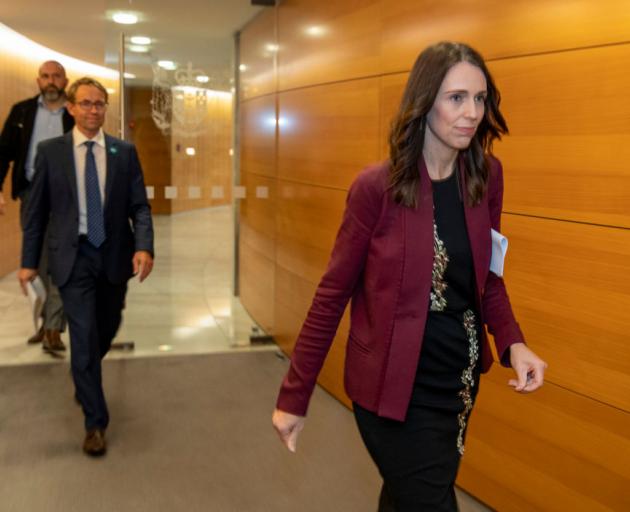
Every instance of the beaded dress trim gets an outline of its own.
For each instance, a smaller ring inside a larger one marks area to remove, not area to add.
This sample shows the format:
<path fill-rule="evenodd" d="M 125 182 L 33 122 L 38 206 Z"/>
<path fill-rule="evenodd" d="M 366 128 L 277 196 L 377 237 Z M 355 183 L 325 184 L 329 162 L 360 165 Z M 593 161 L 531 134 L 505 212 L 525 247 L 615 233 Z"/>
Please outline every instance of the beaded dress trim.
<path fill-rule="evenodd" d="M 477 335 L 475 313 L 469 309 L 464 312 L 463 319 L 463 324 L 469 344 L 469 366 L 464 369 L 461 378 L 464 387 L 459 393 L 465 408 L 458 416 L 459 430 L 457 440 L 457 448 L 461 456 L 464 454 L 464 435 L 469 415 L 473 407 L 472 389 L 474 385 L 474 369 L 479 357 L 479 343 Z M 439 237 L 437 227 L 434 221 L 433 229 L 434 235 L 434 257 L 432 275 L 432 288 L 430 294 L 430 311 L 437 312 L 444 311 L 447 305 L 447 301 L 444 294 L 448 286 L 444 279 L 449 260 L 444 242 Z"/>

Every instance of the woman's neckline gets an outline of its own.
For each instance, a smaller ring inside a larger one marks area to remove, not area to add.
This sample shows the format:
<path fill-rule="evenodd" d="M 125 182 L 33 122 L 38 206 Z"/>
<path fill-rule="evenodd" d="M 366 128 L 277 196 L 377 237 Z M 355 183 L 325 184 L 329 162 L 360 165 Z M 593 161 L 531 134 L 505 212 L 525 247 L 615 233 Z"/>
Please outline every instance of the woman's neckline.
<path fill-rule="evenodd" d="M 449 175 L 443 178 L 434 179 L 429 176 L 430 179 L 432 183 L 443 183 L 451 179 L 454 175 L 456 171 L 456 169 L 454 168 Z"/>

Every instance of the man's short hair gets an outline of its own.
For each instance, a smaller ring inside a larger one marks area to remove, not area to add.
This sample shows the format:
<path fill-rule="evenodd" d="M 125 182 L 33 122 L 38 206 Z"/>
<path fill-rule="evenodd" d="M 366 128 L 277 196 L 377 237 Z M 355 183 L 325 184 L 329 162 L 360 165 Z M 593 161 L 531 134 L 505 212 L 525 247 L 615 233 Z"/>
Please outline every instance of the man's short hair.
<path fill-rule="evenodd" d="M 108 101 L 108 94 L 106 89 L 101 83 L 94 79 L 90 77 L 82 77 L 73 82 L 68 89 L 66 94 L 69 102 L 74 104 L 76 100 L 76 93 L 79 87 L 83 85 L 96 87 L 98 89 L 104 94 L 106 104 Z"/>

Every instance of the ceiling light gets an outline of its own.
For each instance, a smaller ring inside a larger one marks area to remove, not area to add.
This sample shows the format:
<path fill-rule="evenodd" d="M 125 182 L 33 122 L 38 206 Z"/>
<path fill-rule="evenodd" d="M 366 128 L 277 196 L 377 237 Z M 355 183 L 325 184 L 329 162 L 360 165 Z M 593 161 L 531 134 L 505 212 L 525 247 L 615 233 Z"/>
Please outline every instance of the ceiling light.
<path fill-rule="evenodd" d="M 326 32 L 327 31 L 325 27 L 319 26 L 310 26 L 305 29 L 305 33 L 310 36 L 315 37 L 319 37 L 323 36 Z"/>
<path fill-rule="evenodd" d="M 142 36 L 133 36 L 129 39 L 132 44 L 141 45 L 147 45 L 151 44 L 152 41 L 150 37 Z"/>
<path fill-rule="evenodd" d="M 175 70 L 177 66 L 176 65 L 173 61 L 167 60 L 159 60 L 157 63 L 159 67 L 160 67 L 167 70 Z"/>
<path fill-rule="evenodd" d="M 279 45 L 275 44 L 266 44 L 266 46 L 265 47 L 267 51 L 273 52 L 277 52 L 279 49 Z"/>
<path fill-rule="evenodd" d="M 197 82 L 201 83 L 205 83 L 209 82 L 209 77 L 205 75 L 198 75 L 196 78 Z"/>
<path fill-rule="evenodd" d="M 196 152 L 194 147 L 187 147 L 185 151 L 187 155 L 192 156 L 193 156 L 197 153 Z"/>
<path fill-rule="evenodd" d="M 133 52 L 138 53 L 145 53 L 149 52 L 149 47 L 140 45 L 133 45 L 133 44 L 128 46 L 128 49 Z"/>
<path fill-rule="evenodd" d="M 138 16 L 132 13 L 128 12 L 115 12 L 112 17 L 113 21 L 120 24 L 127 24 L 125 25 L 136 24 L 138 21 Z"/>
<path fill-rule="evenodd" d="M 240 64 L 239 66 L 239 70 L 243 72 L 247 70 L 247 66 L 244 64 Z"/>
<path fill-rule="evenodd" d="M 110 94 L 110 95 L 115 93 L 117 91 L 113 88 L 106 88 L 107 93 Z"/>
<path fill-rule="evenodd" d="M 124 74 L 124 78 L 129 79 L 135 79 L 136 77 L 136 75 L 132 73 L 126 72 Z"/>

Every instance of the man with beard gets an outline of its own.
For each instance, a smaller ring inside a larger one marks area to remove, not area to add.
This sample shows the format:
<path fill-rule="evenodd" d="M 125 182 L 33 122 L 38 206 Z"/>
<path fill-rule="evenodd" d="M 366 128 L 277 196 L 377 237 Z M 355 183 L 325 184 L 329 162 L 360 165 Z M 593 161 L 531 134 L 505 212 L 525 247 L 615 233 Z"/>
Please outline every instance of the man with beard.
<path fill-rule="evenodd" d="M 37 81 L 41 94 L 15 104 L 12 108 L 0 136 L 0 215 L 4 213 L 6 205 L 2 186 L 10 165 L 13 161 L 12 184 L 12 198 L 20 200 L 20 222 L 24 227 L 24 215 L 35 171 L 35 158 L 39 142 L 62 135 L 72 129 L 75 121 L 65 108 L 66 101 L 65 88 L 68 82 L 64 67 L 57 61 L 46 61 L 39 68 Z M 46 288 L 47 299 L 43 309 L 43 320 L 41 329 L 28 339 L 27 343 L 31 344 L 43 342 L 43 350 L 48 351 L 64 351 L 65 347 L 60 337 L 60 332 L 64 331 L 65 321 L 62 304 L 58 289 L 52 283 L 48 272 L 47 251 L 43 249 L 39 267 L 39 274 Z"/>

